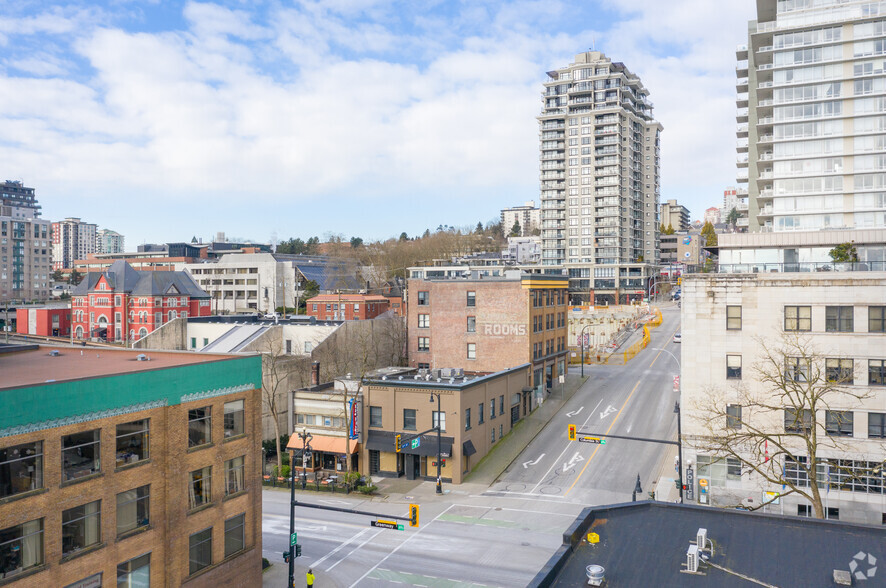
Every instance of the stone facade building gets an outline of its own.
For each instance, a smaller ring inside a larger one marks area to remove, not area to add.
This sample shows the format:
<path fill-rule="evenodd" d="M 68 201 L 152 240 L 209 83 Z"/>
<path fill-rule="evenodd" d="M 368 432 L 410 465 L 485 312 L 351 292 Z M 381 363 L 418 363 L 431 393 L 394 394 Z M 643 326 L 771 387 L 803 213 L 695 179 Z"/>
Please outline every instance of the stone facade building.
<path fill-rule="evenodd" d="M 255 586 L 261 583 L 261 455 L 259 442 L 261 365 L 260 357 L 204 356 L 187 353 L 152 353 L 140 360 L 137 351 L 22 346 L 0 353 L 0 370 L 5 375 L 0 386 L 4 409 L 0 415 L 0 584 L 18 586 L 111 586 Z"/>

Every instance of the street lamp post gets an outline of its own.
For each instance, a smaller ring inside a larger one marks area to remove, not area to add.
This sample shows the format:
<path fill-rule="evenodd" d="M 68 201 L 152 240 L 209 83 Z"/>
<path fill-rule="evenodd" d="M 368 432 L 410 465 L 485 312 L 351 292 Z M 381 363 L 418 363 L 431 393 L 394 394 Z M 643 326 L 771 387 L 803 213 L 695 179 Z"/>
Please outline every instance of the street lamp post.
<path fill-rule="evenodd" d="M 289 478 L 291 495 L 290 500 L 290 539 L 295 532 L 295 477 L 293 468 L 290 467 L 290 477 Z M 313 436 L 305 430 L 297 435 L 303 440 L 303 451 L 302 455 L 303 475 L 306 470 L 306 458 L 307 452 L 310 448 L 309 442 Z M 289 565 L 289 586 L 294 588 L 294 564 L 295 556 L 294 552 L 290 552 Z M 294 545 L 290 546 L 294 551 Z M 303 478 L 303 489 L 305 483 Z M 291 466 L 295 464 L 290 463 Z"/>
<path fill-rule="evenodd" d="M 437 432 L 437 469 L 436 494 L 442 494 L 441 462 L 442 458 L 441 421 L 442 412 L 441 409 L 441 393 L 436 393 L 438 407 L 437 416 L 437 422 L 435 427 Z M 433 404 L 435 393 L 431 392 L 430 401 Z"/>
<path fill-rule="evenodd" d="M 681 421 L 681 411 L 679 401 L 676 401 L 673 412 L 677 415 L 678 435 L 678 466 L 677 470 L 680 499 L 681 505 L 684 500 L 683 483 L 683 461 L 682 444 Z M 648 349 L 661 351 L 666 353 L 678 364 L 678 372 L 681 372 L 681 365 L 679 360 L 674 354 L 667 350 L 662 348 L 653 348 L 651 347 Z"/>
<path fill-rule="evenodd" d="M 581 378 L 584 374 L 585 352 L 585 341 L 584 336 L 585 332 L 591 325 L 585 325 L 582 329 L 580 334 L 581 346 Z"/>
<path fill-rule="evenodd" d="M 635 487 L 632 493 L 632 502 L 636 502 L 637 494 L 642 494 L 643 490 L 641 485 L 640 474 L 638 473 Z"/>

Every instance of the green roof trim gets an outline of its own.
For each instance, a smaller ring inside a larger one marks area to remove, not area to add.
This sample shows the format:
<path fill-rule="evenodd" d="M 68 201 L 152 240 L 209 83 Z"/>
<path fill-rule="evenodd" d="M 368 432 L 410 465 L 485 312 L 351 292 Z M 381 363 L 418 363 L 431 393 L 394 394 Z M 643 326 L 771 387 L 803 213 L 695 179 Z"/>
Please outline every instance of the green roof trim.
<path fill-rule="evenodd" d="M 0 437 L 127 413 L 162 406 L 167 406 L 261 387 L 262 377 L 261 356 L 255 355 L 128 373 L 60 382 L 48 383 L 0 391 L 0 403 L 4 407 L 0 414 Z"/>

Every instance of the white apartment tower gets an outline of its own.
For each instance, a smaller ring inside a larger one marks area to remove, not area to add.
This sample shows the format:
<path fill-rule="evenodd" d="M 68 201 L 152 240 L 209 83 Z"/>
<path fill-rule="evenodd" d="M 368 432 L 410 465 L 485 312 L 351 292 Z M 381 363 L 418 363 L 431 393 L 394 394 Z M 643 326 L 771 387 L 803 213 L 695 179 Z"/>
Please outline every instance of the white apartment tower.
<path fill-rule="evenodd" d="M 62 269 L 73 268 L 75 260 L 81 260 L 86 259 L 88 254 L 96 253 L 97 231 L 97 224 L 82 222 L 80 218 L 69 217 L 61 221 L 52 223 L 52 246 L 53 268 L 57 270 Z"/>
<path fill-rule="evenodd" d="M 624 303 L 644 297 L 657 260 L 659 221 L 658 217 L 660 137 L 662 126 L 652 118 L 652 106 L 642 82 L 621 63 L 612 61 L 601 52 L 589 51 L 577 55 L 570 65 L 547 73 L 542 96 L 543 107 L 538 119 L 540 127 L 540 155 L 542 264 L 552 271 L 567 270 L 570 277 L 570 297 L 573 304 Z"/>
<path fill-rule="evenodd" d="M 748 44 L 737 47 L 738 181 L 749 196 L 749 227 L 751 232 L 774 232 L 886 227 L 886 34 L 886 2 L 863 0 L 757 0 L 757 20 L 749 23 Z"/>
<path fill-rule="evenodd" d="M 109 229 L 104 228 L 96 231 L 96 243 L 95 252 L 99 254 L 106 253 L 122 253 L 124 250 L 124 236 L 119 233 Z"/>

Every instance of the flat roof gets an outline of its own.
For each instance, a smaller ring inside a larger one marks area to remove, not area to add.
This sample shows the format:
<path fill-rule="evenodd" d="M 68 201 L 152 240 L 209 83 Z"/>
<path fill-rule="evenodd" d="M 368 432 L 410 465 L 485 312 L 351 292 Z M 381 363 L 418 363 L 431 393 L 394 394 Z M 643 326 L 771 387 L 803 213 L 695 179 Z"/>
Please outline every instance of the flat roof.
<path fill-rule="evenodd" d="M 515 367 L 492 373 L 480 374 L 481 375 L 468 373 L 464 376 L 452 377 L 438 377 L 434 375 L 419 375 L 409 374 L 374 377 L 365 379 L 366 384 L 385 387 L 434 388 L 441 388 L 462 390 L 497 378 L 508 374 L 528 368 L 532 364 L 526 363 Z"/>
<path fill-rule="evenodd" d="M 227 354 L 198 354 L 193 352 L 153 351 L 72 346 L 52 346 L 40 345 L 36 349 L 32 348 L 0 354 L 0 390 L 33 386 L 53 381 L 61 382 L 147 371 L 196 364 L 202 364 L 240 357 Z M 139 354 L 144 354 L 151 360 L 145 361 L 136 360 Z M 51 350 L 59 350 L 59 356 L 50 355 Z"/>
<path fill-rule="evenodd" d="M 752 578 L 766 586 L 833 586 L 833 571 L 840 570 L 864 573 L 871 586 L 883 584 L 880 570 L 869 576 L 868 572 L 886 557 L 883 527 L 844 523 L 837 521 L 754 513 L 727 509 L 649 501 L 585 508 L 564 536 L 564 544 L 528 586 L 587 586 L 587 565 L 598 565 L 604 567 L 607 586 L 634 586 L 744 588 L 754 584 L 723 569 Z M 703 563 L 699 566 L 700 575 L 684 573 L 690 541 L 695 543 L 698 529 L 707 529 L 708 547 L 710 565 Z M 587 533 L 596 533 L 600 540 L 595 545 L 587 541 Z"/>

